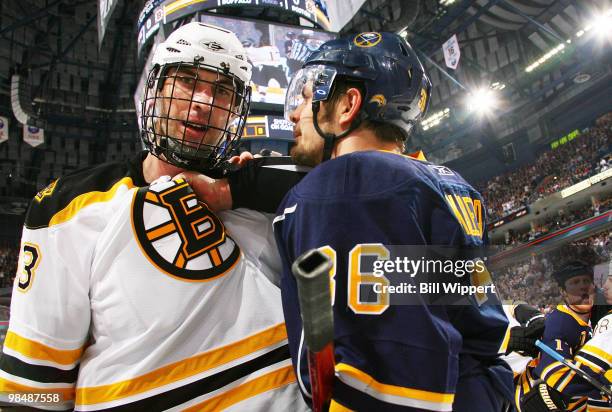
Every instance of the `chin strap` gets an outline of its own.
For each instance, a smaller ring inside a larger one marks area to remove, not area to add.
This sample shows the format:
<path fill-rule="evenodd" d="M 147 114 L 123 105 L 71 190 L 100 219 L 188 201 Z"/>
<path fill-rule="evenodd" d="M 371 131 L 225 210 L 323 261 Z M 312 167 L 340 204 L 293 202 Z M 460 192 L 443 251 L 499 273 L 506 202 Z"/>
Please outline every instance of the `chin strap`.
<path fill-rule="evenodd" d="M 327 133 L 322 131 L 319 126 L 318 121 L 318 115 L 320 108 L 320 101 L 316 101 L 312 103 L 313 119 L 314 127 L 317 132 L 324 140 L 323 158 L 322 159 L 323 162 L 329 160 L 331 157 L 332 151 L 335 144 L 338 140 L 347 136 L 351 132 L 360 126 L 362 119 L 361 112 L 358 118 L 354 120 L 348 129 L 338 135 L 334 135 L 333 133 Z"/>

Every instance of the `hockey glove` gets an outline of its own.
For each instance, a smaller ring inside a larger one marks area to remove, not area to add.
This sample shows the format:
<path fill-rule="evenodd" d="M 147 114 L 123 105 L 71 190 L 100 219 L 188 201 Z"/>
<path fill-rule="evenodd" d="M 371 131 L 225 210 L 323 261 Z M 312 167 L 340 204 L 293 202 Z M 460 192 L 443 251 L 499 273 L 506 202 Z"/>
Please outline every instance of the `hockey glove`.
<path fill-rule="evenodd" d="M 529 392 L 521 398 L 521 410 L 524 412 L 565 412 L 567 407 L 565 402 L 561 393 L 554 389 L 547 386 L 543 380 L 537 380 Z"/>
<path fill-rule="evenodd" d="M 535 345 L 535 341 L 541 338 L 544 332 L 545 326 L 544 316 L 540 313 L 538 309 L 525 304 L 520 304 L 515 307 L 514 312 L 514 316 L 521 324 L 521 326 L 516 326 L 511 328 L 506 354 L 513 352 L 517 352 L 524 356 L 534 357 L 538 356 L 539 350 Z"/>

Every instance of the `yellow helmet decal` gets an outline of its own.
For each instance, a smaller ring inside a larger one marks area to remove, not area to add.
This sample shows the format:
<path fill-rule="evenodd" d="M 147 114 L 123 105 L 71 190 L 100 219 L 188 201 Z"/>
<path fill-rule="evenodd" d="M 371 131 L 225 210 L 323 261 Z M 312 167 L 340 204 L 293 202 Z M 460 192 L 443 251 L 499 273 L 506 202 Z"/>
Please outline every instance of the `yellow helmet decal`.
<path fill-rule="evenodd" d="M 418 102 L 418 106 L 422 114 L 423 113 L 424 113 L 427 106 L 427 98 L 428 98 L 426 89 L 424 88 L 422 88 L 420 94 L 420 98 Z"/>
<path fill-rule="evenodd" d="M 372 103 L 377 103 L 379 108 L 380 107 L 385 106 L 387 102 L 386 103 L 386 98 L 381 94 L 377 94 L 373 96 L 372 97 L 369 102 Z"/>

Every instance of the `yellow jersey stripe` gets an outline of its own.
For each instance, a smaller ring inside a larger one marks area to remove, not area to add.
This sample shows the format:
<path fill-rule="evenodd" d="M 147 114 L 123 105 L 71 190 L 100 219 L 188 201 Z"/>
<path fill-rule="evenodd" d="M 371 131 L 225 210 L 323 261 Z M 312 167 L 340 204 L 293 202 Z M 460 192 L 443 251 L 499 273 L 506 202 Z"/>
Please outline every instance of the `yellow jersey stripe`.
<path fill-rule="evenodd" d="M 114 197 L 118 189 L 122 186 L 127 186 L 128 189 L 135 187 L 131 178 L 125 177 L 114 184 L 109 190 L 104 192 L 96 191 L 84 193 L 74 198 L 66 207 L 55 214 L 51 219 L 49 223 L 49 226 L 60 224 L 68 221 L 75 216 L 78 211 L 89 205 L 96 203 L 109 201 Z"/>
<path fill-rule="evenodd" d="M 573 412 L 580 412 L 585 410 L 587 406 L 587 402 L 588 398 L 587 397 L 583 397 L 574 402 L 570 402 L 567 407 L 567 410 Z"/>
<path fill-rule="evenodd" d="M 499 352 L 504 353 L 507 351 L 509 341 L 510 337 L 511 328 L 509 324 L 508 326 L 505 335 L 500 348 Z"/>
<path fill-rule="evenodd" d="M 4 346 L 13 350 L 29 358 L 34 359 L 48 361 L 62 365 L 71 365 L 77 362 L 80 358 L 83 352 L 83 348 L 68 350 L 57 349 L 21 336 L 12 331 L 8 331 L 5 341 Z"/>
<path fill-rule="evenodd" d="M 220 366 L 287 339 L 285 324 L 281 323 L 268 329 L 232 343 L 165 366 L 131 379 L 111 384 L 89 387 L 82 387 L 76 389 L 76 405 L 89 405 L 116 400 L 134 395 L 167 385 Z"/>
<path fill-rule="evenodd" d="M 218 411 L 226 409 L 237 403 L 260 394 L 295 382 L 296 380 L 291 364 L 279 369 L 271 372 L 249 381 L 232 389 L 184 410 L 184 412 L 197 412 Z"/>
<path fill-rule="evenodd" d="M 548 375 L 550 374 L 553 369 L 558 368 L 563 366 L 560 362 L 556 361 L 552 362 L 552 363 L 542 370 L 540 377 L 544 380 L 548 381 L 549 377 Z"/>
<path fill-rule="evenodd" d="M 524 375 L 522 375 L 522 380 L 521 380 L 523 392 L 523 395 L 528 393 L 531 388 L 531 384 L 532 384 L 528 370 L 526 370 Z"/>
<path fill-rule="evenodd" d="M 342 405 L 333 399 L 332 399 L 330 403 L 329 411 L 327 412 L 354 412 L 354 411 Z"/>
<path fill-rule="evenodd" d="M 74 400 L 75 392 L 73 387 L 65 388 L 34 387 L 14 382 L 0 377 L 0 393 L 23 393 L 60 394 L 60 402 L 70 401 Z"/>
<path fill-rule="evenodd" d="M 454 400 L 454 394 L 450 393 L 439 393 L 387 384 L 382 383 L 377 381 L 372 377 L 360 370 L 347 364 L 341 363 L 337 364 L 335 369 L 338 374 L 345 374 L 358 380 L 380 393 L 407 398 L 439 403 L 447 403 L 451 404 Z"/>
<path fill-rule="evenodd" d="M 605 361 L 608 365 L 612 365 L 612 354 L 606 352 L 601 349 L 594 346 L 590 345 L 587 343 L 579 350 L 600 359 Z"/>
<path fill-rule="evenodd" d="M 610 407 L 604 407 L 592 405 L 589 404 L 588 407 L 588 412 L 611 412 L 612 410 L 612 406 Z"/>
<path fill-rule="evenodd" d="M 578 361 L 587 366 L 593 371 L 596 373 L 600 373 L 604 371 L 604 369 L 598 365 L 585 358 L 581 356 L 577 355 L 573 360 Z"/>
<path fill-rule="evenodd" d="M 569 371 L 569 368 L 565 367 L 563 367 L 548 375 L 544 378 L 544 374 L 542 374 L 542 377 L 548 385 L 556 389 L 557 387 L 557 383 L 564 377 L 566 377 L 566 375 Z"/>
<path fill-rule="evenodd" d="M 569 373 L 566 377 L 561 384 L 559 384 L 557 388 L 554 389 L 556 389 L 560 392 L 564 392 L 563 391 L 571 381 L 575 375 L 576 373 L 573 371 L 569 371 Z"/>

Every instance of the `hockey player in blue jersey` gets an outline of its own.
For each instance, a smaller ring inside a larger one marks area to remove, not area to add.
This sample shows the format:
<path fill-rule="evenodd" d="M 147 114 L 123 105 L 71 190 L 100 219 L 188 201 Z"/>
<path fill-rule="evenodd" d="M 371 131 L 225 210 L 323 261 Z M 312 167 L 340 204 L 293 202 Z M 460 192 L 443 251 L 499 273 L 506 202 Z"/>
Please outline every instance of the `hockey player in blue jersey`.
<path fill-rule="evenodd" d="M 290 154 L 297 163 L 316 167 L 288 193 L 279 209 L 274 228 L 283 263 L 282 296 L 291 354 L 303 395 L 308 399 L 311 391 L 304 354 L 303 335 L 295 281 L 290 270 L 292 262 L 305 251 L 316 247 L 334 259 L 331 281 L 335 332 L 335 377 L 330 410 L 495 412 L 504 410 L 512 396 L 512 371 L 497 356 L 509 322 L 495 296 L 487 294 L 488 304 L 479 305 L 474 299 L 462 306 L 390 305 L 388 296 L 381 292 L 376 301 L 366 299 L 363 290 L 386 281 L 363 270 L 360 259 L 366 256 L 384 259 L 388 252 L 385 245 L 412 245 L 483 246 L 487 238 L 483 201 L 479 193 L 453 170 L 427 162 L 421 154 L 413 157 L 403 155 L 405 141 L 413 128 L 426 112 L 432 87 L 424 68 L 409 44 L 396 34 L 369 32 L 326 43 L 307 60 L 292 80 L 286 98 L 285 115 L 293 124 L 296 143 Z"/>
<path fill-rule="evenodd" d="M 585 263 L 580 261 L 572 261 L 566 263 L 552 275 L 560 286 L 563 303 L 558 305 L 545 319 L 545 330 L 541 341 L 558 352 L 565 358 L 571 359 L 591 337 L 592 333 L 590 318 L 594 298 L 593 269 Z M 517 400 L 524 397 L 522 404 L 536 402 L 533 397 L 527 395 L 535 384 L 537 380 L 541 379 L 554 391 L 563 392 L 567 402 L 567 411 L 579 411 L 586 407 L 587 399 L 586 393 L 592 390 L 590 384 L 576 376 L 576 374 L 547 354 L 542 352 L 539 357 L 530 363 L 523 374 L 517 378 L 516 396 Z M 530 405 L 523 405 L 522 410 L 527 411 L 534 410 Z"/>
<path fill-rule="evenodd" d="M 603 394 L 595 386 L 583 379 L 572 374 L 567 366 L 551 365 L 554 370 L 554 375 L 550 375 L 546 382 L 542 380 L 536 382 L 537 388 L 532 388 L 524 398 L 521 412 L 553 411 L 549 402 L 554 399 L 558 411 L 567 409 L 566 404 L 568 398 L 574 398 L 569 400 L 573 411 L 604 412 L 612 412 L 612 397 Z M 599 320 L 593 331 L 593 337 L 589 340 L 574 354 L 574 364 L 595 380 L 612 389 L 612 311 L 609 311 L 603 318 Z M 604 297 L 607 304 L 612 304 L 612 274 L 609 273 L 603 288 Z M 547 386 L 546 383 L 555 380 L 562 383 L 564 378 L 568 382 L 561 388 L 561 392 Z M 588 402 L 584 402 L 588 396 Z M 549 395 L 547 400 L 545 394 Z"/>

